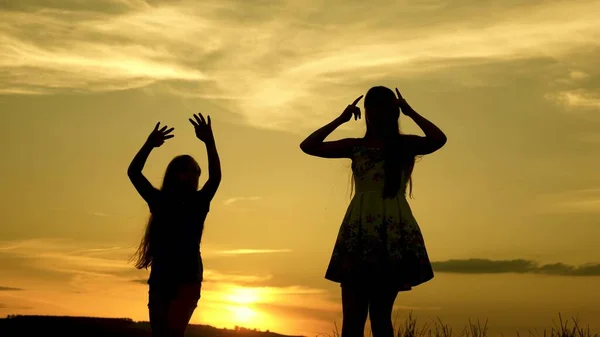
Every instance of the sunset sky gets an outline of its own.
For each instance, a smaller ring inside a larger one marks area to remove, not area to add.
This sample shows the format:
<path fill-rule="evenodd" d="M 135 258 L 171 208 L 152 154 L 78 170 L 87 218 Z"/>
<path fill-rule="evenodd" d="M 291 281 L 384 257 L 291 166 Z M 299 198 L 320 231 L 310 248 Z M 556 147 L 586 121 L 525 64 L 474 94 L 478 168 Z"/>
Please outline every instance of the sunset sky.
<path fill-rule="evenodd" d="M 292 334 L 330 333 L 341 320 L 340 286 L 323 278 L 350 193 L 350 161 L 313 158 L 300 152 L 299 143 L 315 129 L 339 115 L 346 105 L 375 85 L 398 87 L 411 106 L 446 132 L 449 143 L 440 151 L 421 159 L 415 168 L 413 211 L 421 227 L 436 274 L 434 280 L 398 296 L 396 303 L 400 320 L 410 311 L 424 324 L 436 316 L 460 329 L 470 320 L 489 320 L 489 328 L 506 333 L 553 326 L 560 312 L 565 317 L 577 316 L 592 328 L 600 329 L 600 291 L 600 34 L 600 1 L 374 0 L 370 1 L 172 0 L 21 0 L 0 2 L 0 112 L 4 124 L 0 152 L 0 314 L 36 314 L 123 317 L 147 321 L 147 274 L 126 263 L 142 235 L 149 210 L 126 177 L 127 166 L 158 120 L 175 128 L 175 137 L 150 155 L 144 173 L 158 187 L 167 164 L 177 154 L 192 153 L 206 173 L 206 152 L 186 118 L 197 112 L 210 115 L 222 162 L 223 179 L 208 216 L 202 244 L 206 284 L 192 323 L 232 328 L 237 325 Z M 364 120 L 343 125 L 331 138 L 363 136 Z M 403 116 L 400 122 L 403 132 L 421 134 L 413 122 Z"/>

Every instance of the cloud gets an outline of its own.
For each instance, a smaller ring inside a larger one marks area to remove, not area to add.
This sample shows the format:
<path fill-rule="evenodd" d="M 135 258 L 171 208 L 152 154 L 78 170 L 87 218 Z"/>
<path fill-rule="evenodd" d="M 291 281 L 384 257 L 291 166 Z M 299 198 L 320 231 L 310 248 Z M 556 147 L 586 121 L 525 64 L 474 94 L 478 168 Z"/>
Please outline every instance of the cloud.
<path fill-rule="evenodd" d="M 298 280 L 286 279 L 280 275 L 257 275 L 233 273 L 225 273 L 211 269 L 209 270 L 204 270 L 203 280 L 203 284 L 209 284 L 213 287 L 228 287 L 233 286 L 245 288 L 268 288 L 270 294 L 277 295 L 297 295 L 320 294 L 326 291 L 305 284 L 302 280 Z M 147 278 L 137 278 L 129 280 L 130 282 L 147 285 Z"/>
<path fill-rule="evenodd" d="M 147 285 L 148 279 L 146 278 L 144 279 L 134 279 L 130 281 L 136 283 L 137 283 L 145 285 Z"/>
<path fill-rule="evenodd" d="M 28 268 L 32 270 L 56 273 L 69 276 L 71 281 L 76 282 L 85 278 L 119 278 L 135 273 L 132 266 L 127 263 L 127 257 L 130 253 L 129 249 L 118 247 L 95 247 L 63 239 L 47 239 L 40 238 L 0 242 L 0 253 L 14 260 L 19 258 L 22 262 L 18 270 L 24 270 Z"/>
<path fill-rule="evenodd" d="M 98 0 L 91 2 L 84 2 L 77 0 L 25 0 L 21 1 L 4 1 L 0 2 L 0 9 L 3 9 L 11 11 L 34 11 L 42 9 L 47 9 L 75 11 L 90 12 L 113 13 L 119 13 L 124 12 L 136 6 L 140 6 L 144 4 L 145 0 Z"/>
<path fill-rule="evenodd" d="M 574 80 L 580 80 L 584 79 L 589 78 L 590 75 L 585 72 L 578 70 L 571 70 L 569 74 L 570 78 Z"/>
<path fill-rule="evenodd" d="M 25 289 L 20 288 L 8 287 L 4 286 L 0 286 L 0 291 L 21 291 Z"/>
<path fill-rule="evenodd" d="M 213 255 L 230 256 L 262 254 L 286 253 L 293 252 L 289 249 L 233 249 L 229 250 L 221 250 L 213 251 L 206 254 Z"/>
<path fill-rule="evenodd" d="M 99 212 L 95 212 L 91 213 L 91 215 L 99 217 L 108 217 L 109 215 L 110 214 Z"/>
<path fill-rule="evenodd" d="M 600 92 L 597 92 L 584 89 L 574 89 L 556 93 L 548 94 L 546 98 L 564 106 L 569 110 L 575 109 L 592 110 L 600 110 Z"/>
<path fill-rule="evenodd" d="M 486 60 L 508 62 L 519 59 L 546 57 L 561 59 L 577 51 L 599 45 L 600 26 L 594 13 L 600 12 L 598 1 L 560 1 L 527 3 L 511 3 L 473 2 L 467 6 L 445 2 L 427 3 L 376 1 L 368 4 L 362 1 L 330 1 L 306 6 L 302 0 L 257 3 L 231 0 L 187 1 L 104 1 L 87 9 L 76 1 L 46 3 L 37 1 L 0 11 L 3 18 L 0 28 L 0 92 L 19 94 L 47 94 L 59 91 L 80 92 L 97 92 L 146 87 L 161 90 L 165 88 L 188 97 L 225 100 L 228 109 L 240 111 L 252 126 L 289 129 L 292 123 L 320 123 L 309 115 L 320 115 L 322 111 L 314 108 L 314 102 L 320 102 L 322 110 L 346 97 L 348 88 L 358 89 L 375 81 L 414 77 L 466 63 L 478 64 Z M 596 101 L 578 99 L 569 98 L 581 104 L 591 104 Z M 403 12 L 403 21 L 397 22 L 397 12 Z M 572 77 L 581 78 L 581 73 L 572 73 Z M 577 16 L 577 21 L 563 19 Z M 289 111 L 305 111 L 295 115 Z M 153 86 L 160 83 L 168 86 Z"/>
<path fill-rule="evenodd" d="M 227 199 L 222 203 L 226 206 L 228 206 L 234 203 L 242 201 L 256 201 L 261 199 L 262 198 L 257 196 L 253 196 L 251 197 L 239 197 L 229 198 Z"/>
<path fill-rule="evenodd" d="M 434 271 L 442 273 L 477 274 L 495 274 L 506 273 L 529 274 L 558 275 L 556 276 L 600 276 L 600 264 L 589 264 L 578 266 L 567 265 L 562 263 L 548 264 L 540 265 L 534 261 L 522 259 L 508 260 L 472 259 L 464 260 L 451 260 L 436 262 L 432 263 Z"/>
<path fill-rule="evenodd" d="M 326 290 L 321 289 L 323 283 L 321 279 L 305 275 L 298 276 L 273 273 L 257 275 L 258 274 L 244 274 L 232 272 L 222 272 L 218 270 L 210 269 L 205 269 L 203 284 L 210 284 L 212 288 L 226 288 L 231 286 L 256 289 L 261 288 L 268 288 L 269 293 L 275 295 L 313 295 L 325 293 Z M 147 285 L 147 278 L 134 278 L 129 280 L 130 282 Z"/>
<path fill-rule="evenodd" d="M 540 195 L 533 201 L 533 209 L 541 213 L 596 213 L 600 212 L 600 188 L 588 188 L 586 189 L 581 189 L 565 191 Z"/>
<path fill-rule="evenodd" d="M 177 19 L 177 12 L 141 6 L 135 9 L 137 14 L 120 14 L 50 8 L 42 8 L 38 10 L 0 12 L 5 19 L 1 25 L 0 43 L 0 78 L 6 87 L 2 90 L 20 90 L 35 91 L 41 88 L 43 93 L 51 93 L 61 89 L 67 89 L 81 91 L 112 91 L 145 86 L 159 80 L 187 80 L 200 81 L 205 79 L 204 75 L 196 69 L 186 67 L 176 63 L 168 49 L 152 46 L 147 40 L 129 41 L 126 36 L 134 33 L 138 27 L 147 33 L 146 38 L 150 38 L 152 34 L 159 36 L 167 34 L 169 24 L 173 25 Z M 129 33 L 124 31 L 118 32 L 115 28 L 126 29 Z M 122 38 L 118 38 L 118 34 L 123 34 Z"/>
<path fill-rule="evenodd" d="M 261 276 L 253 275 L 245 275 L 226 273 L 221 273 L 217 271 L 213 270 L 204 270 L 204 276 L 205 282 L 229 282 L 244 285 L 254 285 L 261 284 L 273 278 L 271 275 L 265 275 Z"/>
<path fill-rule="evenodd" d="M 273 277 L 270 275 L 263 276 L 249 275 L 236 274 L 228 273 L 223 273 L 213 270 L 204 270 L 203 279 L 204 277 L 203 283 L 228 283 L 240 285 L 251 286 L 258 286 L 271 279 Z M 147 285 L 147 277 L 142 279 L 131 279 L 132 282 Z"/>

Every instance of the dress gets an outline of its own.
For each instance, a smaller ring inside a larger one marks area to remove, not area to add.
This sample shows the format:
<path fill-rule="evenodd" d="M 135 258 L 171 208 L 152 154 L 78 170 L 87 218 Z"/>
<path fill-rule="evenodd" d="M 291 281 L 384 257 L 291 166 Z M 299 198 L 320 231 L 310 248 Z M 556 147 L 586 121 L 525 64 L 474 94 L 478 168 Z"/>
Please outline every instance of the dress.
<path fill-rule="evenodd" d="M 325 276 L 330 281 L 341 283 L 357 283 L 369 286 L 379 286 L 388 285 L 400 291 L 406 291 L 433 278 L 434 274 L 427 252 L 421 231 L 408 203 L 405 194 L 408 179 L 403 174 L 398 194 L 395 198 L 383 199 L 382 194 L 384 183 L 384 154 L 382 149 L 358 146 L 353 149 L 352 164 L 355 186 L 355 194 L 348 207 L 340 228 Z"/>
<path fill-rule="evenodd" d="M 152 256 L 152 264 L 148 284 L 153 285 L 157 288 L 162 287 L 176 287 L 187 284 L 200 284 L 203 280 L 203 263 L 200 251 L 200 245 L 203 233 L 204 223 L 210 208 L 210 199 L 205 196 L 201 189 L 189 196 L 177 198 L 165 196 L 163 192 L 159 192 L 149 204 L 153 219 L 151 230 L 152 244 L 150 248 Z"/>

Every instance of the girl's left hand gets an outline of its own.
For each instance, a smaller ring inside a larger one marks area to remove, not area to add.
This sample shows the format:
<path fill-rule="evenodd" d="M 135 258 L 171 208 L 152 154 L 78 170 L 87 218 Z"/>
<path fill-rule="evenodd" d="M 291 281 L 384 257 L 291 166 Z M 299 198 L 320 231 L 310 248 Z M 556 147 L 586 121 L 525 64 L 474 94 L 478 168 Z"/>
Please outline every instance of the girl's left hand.
<path fill-rule="evenodd" d="M 414 111 L 407 102 L 402 96 L 398 89 L 396 87 L 396 93 L 398 97 L 397 100 L 397 105 L 405 115 L 410 116 L 413 111 Z"/>
<path fill-rule="evenodd" d="M 197 138 L 205 143 L 209 143 L 215 140 L 214 138 L 211 126 L 211 121 L 210 116 L 207 115 L 207 120 L 205 120 L 202 114 L 198 113 L 193 115 L 194 116 L 194 120 L 190 118 L 189 120 L 192 124 L 194 126 L 195 132 Z"/>

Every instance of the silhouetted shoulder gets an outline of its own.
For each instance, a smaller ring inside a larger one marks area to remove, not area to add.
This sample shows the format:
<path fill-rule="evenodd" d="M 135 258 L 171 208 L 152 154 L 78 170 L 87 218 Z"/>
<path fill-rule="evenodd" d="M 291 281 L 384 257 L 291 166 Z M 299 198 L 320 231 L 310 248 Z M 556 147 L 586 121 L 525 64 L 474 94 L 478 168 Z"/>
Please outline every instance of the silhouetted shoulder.
<path fill-rule="evenodd" d="M 440 144 L 437 142 L 432 141 L 426 137 L 415 135 L 400 135 L 400 140 L 402 147 L 410 152 L 414 155 L 424 155 L 432 153 L 440 149 L 444 144 Z"/>

